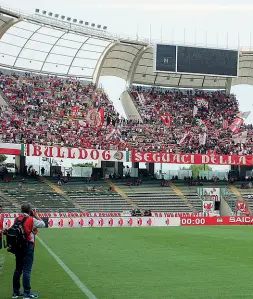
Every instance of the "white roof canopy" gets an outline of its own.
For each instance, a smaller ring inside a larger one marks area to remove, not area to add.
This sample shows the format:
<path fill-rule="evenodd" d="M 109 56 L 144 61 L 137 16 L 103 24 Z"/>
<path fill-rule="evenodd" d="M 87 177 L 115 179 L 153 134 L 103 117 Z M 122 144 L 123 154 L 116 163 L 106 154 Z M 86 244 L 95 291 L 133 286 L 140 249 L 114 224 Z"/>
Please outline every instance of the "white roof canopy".
<path fill-rule="evenodd" d="M 0 66 L 20 70 L 35 71 L 33 72 L 69 76 L 80 77 L 97 82 L 101 76 L 114 76 L 119 77 L 127 81 L 127 85 L 140 84 L 175 87 L 230 89 L 231 85 L 242 84 L 248 84 L 253 85 L 253 52 L 241 52 L 240 56 L 239 71 L 239 78 L 229 79 L 222 77 L 212 77 L 208 76 L 155 73 L 153 70 L 153 46 L 147 43 L 137 41 L 121 40 L 108 36 L 87 33 L 76 30 L 69 30 L 62 26 L 54 26 L 51 24 L 23 16 L 14 16 L 3 10 L 0 16 Z"/>

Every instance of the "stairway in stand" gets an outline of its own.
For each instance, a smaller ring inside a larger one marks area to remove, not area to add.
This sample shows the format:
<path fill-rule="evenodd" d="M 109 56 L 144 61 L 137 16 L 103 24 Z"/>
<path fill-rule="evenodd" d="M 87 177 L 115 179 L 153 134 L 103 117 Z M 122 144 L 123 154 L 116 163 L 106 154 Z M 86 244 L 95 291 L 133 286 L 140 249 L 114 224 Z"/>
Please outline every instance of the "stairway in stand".
<path fill-rule="evenodd" d="M 121 197 L 126 200 L 129 205 L 134 209 L 138 209 L 138 205 L 135 204 L 127 195 L 120 187 L 114 184 L 111 180 L 107 179 L 106 178 L 106 182 L 119 194 L 120 194 Z"/>

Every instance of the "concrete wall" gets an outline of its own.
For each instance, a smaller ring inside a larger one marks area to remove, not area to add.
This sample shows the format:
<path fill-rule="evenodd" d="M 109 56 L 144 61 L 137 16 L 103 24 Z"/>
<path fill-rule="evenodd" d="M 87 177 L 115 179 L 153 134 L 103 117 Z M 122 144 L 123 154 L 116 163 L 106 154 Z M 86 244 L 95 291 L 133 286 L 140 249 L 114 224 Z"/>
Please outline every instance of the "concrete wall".
<path fill-rule="evenodd" d="M 120 98 L 121 102 L 127 118 L 129 120 L 138 120 L 142 121 L 141 117 L 137 110 L 130 94 L 128 91 L 124 91 L 121 95 Z"/>
<path fill-rule="evenodd" d="M 231 216 L 232 214 L 232 210 L 228 204 L 221 195 L 220 210 L 220 215 L 223 216 Z"/>

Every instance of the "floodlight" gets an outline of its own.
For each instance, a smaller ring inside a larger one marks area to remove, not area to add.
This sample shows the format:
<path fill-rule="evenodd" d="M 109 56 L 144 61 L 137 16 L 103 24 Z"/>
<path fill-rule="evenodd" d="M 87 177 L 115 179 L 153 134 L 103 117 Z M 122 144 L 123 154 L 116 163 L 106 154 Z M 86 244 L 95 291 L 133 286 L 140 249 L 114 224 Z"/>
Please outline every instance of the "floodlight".
<path fill-rule="evenodd" d="M 52 17 L 53 13 L 51 12 L 49 12 L 48 15 Z"/>
<path fill-rule="evenodd" d="M 65 18 L 65 16 L 62 15 L 61 18 L 63 21 Z"/>
<path fill-rule="evenodd" d="M 73 19 L 73 22 L 76 23 L 77 21 L 77 19 Z"/>
<path fill-rule="evenodd" d="M 103 30 L 107 30 L 107 26 L 103 26 Z"/>
<path fill-rule="evenodd" d="M 101 25 L 97 25 L 97 28 L 100 29 L 101 27 Z"/>
<path fill-rule="evenodd" d="M 59 14 L 55 14 L 54 17 L 57 18 L 59 17 Z"/>
<path fill-rule="evenodd" d="M 42 14 L 46 14 L 46 11 L 42 11 Z"/>
<path fill-rule="evenodd" d="M 35 12 L 38 13 L 39 13 L 40 10 L 39 9 L 35 9 Z"/>
<path fill-rule="evenodd" d="M 85 25 L 88 26 L 89 24 L 89 22 L 85 22 Z"/>
<path fill-rule="evenodd" d="M 79 24 L 83 24 L 83 21 L 81 20 L 79 20 Z"/>
<path fill-rule="evenodd" d="M 67 17 L 67 21 L 71 21 L 71 18 L 69 17 Z"/>
<path fill-rule="evenodd" d="M 95 27 L 95 23 L 92 23 L 91 26 L 94 27 Z"/>

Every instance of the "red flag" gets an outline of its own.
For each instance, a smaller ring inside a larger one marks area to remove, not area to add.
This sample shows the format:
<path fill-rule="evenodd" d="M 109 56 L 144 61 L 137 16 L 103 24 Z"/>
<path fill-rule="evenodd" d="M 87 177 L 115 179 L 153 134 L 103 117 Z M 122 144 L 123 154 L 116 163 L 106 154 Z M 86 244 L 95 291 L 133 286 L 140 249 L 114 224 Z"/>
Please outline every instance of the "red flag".
<path fill-rule="evenodd" d="M 99 125 L 103 126 L 104 122 L 104 107 L 102 107 L 99 111 L 101 119 L 101 124 Z"/>
<path fill-rule="evenodd" d="M 248 214 L 249 213 L 248 202 L 245 200 L 237 200 L 236 203 L 236 210 L 244 214 Z"/>
<path fill-rule="evenodd" d="M 160 117 L 162 120 L 164 125 L 169 128 L 171 123 L 172 119 L 170 114 L 162 114 L 164 115 L 160 115 Z"/>
<path fill-rule="evenodd" d="M 230 126 L 229 128 L 232 132 L 237 133 L 238 133 L 240 128 L 244 121 L 242 121 L 244 120 L 240 118 L 236 118 Z"/>
<path fill-rule="evenodd" d="M 228 120 L 223 120 L 222 124 L 223 128 L 223 129 L 227 129 L 228 127 Z"/>
<path fill-rule="evenodd" d="M 99 111 L 95 108 L 89 109 L 87 115 L 87 121 L 91 126 L 98 127 L 103 126 L 104 120 L 104 107 L 102 107 Z"/>
<path fill-rule="evenodd" d="M 76 106 L 72 108 L 72 118 L 76 118 L 78 116 L 79 108 L 80 107 Z"/>
<path fill-rule="evenodd" d="M 239 112 L 236 116 L 244 120 L 248 117 L 251 112 L 252 111 L 248 111 L 246 112 Z"/>
<path fill-rule="evenodd" d="M 202 98 L 196 98 L 198 108 L 205 107 L 207 110 L 208 108 L 208 101 L 206 99 Z"/>

